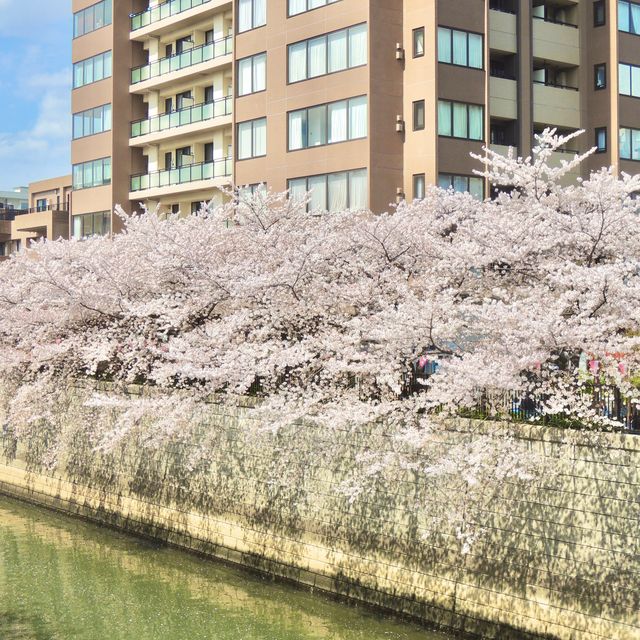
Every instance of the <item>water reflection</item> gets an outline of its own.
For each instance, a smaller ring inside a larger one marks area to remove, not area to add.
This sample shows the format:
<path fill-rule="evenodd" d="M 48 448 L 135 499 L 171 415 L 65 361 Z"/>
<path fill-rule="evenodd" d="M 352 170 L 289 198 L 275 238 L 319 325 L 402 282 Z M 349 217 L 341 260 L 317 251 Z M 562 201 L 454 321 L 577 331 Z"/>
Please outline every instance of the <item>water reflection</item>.
<path fill-rule="evenodd" d="M 428 632 L 414 625 L 380 616 L 366 609 L 346 606 L 328 598 L 182 553 L 0 497 L 0 639 L 5 640 L 183 640 L 445 640 L 443 635 Z"/>

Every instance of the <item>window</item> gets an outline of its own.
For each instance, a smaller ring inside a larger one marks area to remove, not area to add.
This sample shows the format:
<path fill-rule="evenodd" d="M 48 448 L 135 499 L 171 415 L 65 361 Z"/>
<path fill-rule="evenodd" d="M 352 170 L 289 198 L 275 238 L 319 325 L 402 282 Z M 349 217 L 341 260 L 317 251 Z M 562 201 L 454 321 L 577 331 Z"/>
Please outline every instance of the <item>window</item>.
<path fill-rule="evenodd" d="M 266 25 L 266 0 L 238 0 L 238 32 L 241 33 Z"/>
<path fill-rule="evenodd" d="M 619 94 L 635 97 L 640 97 L 640 67 L 633 65 L 623 63 L 619 63 Z"/>
<path fill-rule="evenodd" d="M 593 3 L 593 23 L 594 27 L 603 26 L 606 22 L 606 13 L 605 4 L 604 0 L 598 0 Z"/>
<path fill-rule="evenodd" d="M 484 199 L 484 180 L 479 177 L 475 177 L 447 174 L 439 174 L 438 181 L 439 186 L 444 189 L 452 189 L 457 192 L 468 193 L 480 200 Z"/>
<path fill-rule="evenodd" d="M 111 214 L 109 210 L 100 212 L 77 215 L 72 216 L 72 234 L 75 239 L 81 239 L 97 235 L 107 235 L 111 233 Z"/>
<path fill-rule="evenodd" d="M 368 135 L 368 101 L 366 96 L 358 97 L 289 112 L 288 117 L 288 150 L 292 151 L 317 146 L 342 142 L 349 140 L 364 138 Z"/>
<path fill-rule="evenodd" d="M 640 129 L 621 128 L 619 133 L 620 145 L 620 157 L 623 159 L 640 161 Z"/>
<path fill-rule="evenodd" d="M 353 170 L 293 179 L 288 180 L 289 198 L 294 199 L 303 199 L 309 191 L 310 200 L 306 207 L 309 212 L 331 211 L 341 211 L 349 209 L 358 210 L 368 208 L 368 182 L 366 169 Z"/>
<path fill-rule="evenodd" d="M 413 176 L 413 199 L 423 199 L 425 196 L 426 186 L 425 179 L 425 174 L 417 174 Z"/>
<path fill-rule="evenodd" d="M 106 185 L 111 183 L 111 159 L 110 157 L 73 165 L 73 189 L 77 190 Z"/>
<path fill-rule="evenodd" d="M 73 139 L 77 139 L 111 130 L 111 105 L 107 104 L 96 108 L 74 114 L 73 117 Z"/>
<path fill-rule="evenodd" d="M 36 202 L 36 210 L 39 211 L 44 211 L 46 210 L 48 205 L 47 200 L 46 198 L 42 199 L 37 199 Z"/>
<path fill-rule="evenodd" d="M 604 63 L 594 65 L 594 90 L 600 90 L 606 88 L 606 82 L 607 84 L 606 75 L 606 64 Z"/>
<path fill-rule="evenodd" d="M 464 138 L 472 140 L 483 140 L 484 118 L 484 110 L 483 106 L 448 101 L 438 100 L 438 135 L 449 137 Z"/>
<path fill-rule="evenodd" d="M 607 127 L 600 127 L 595 129 L 595 134 L 596 152 L 601 153 L 607 150 Z"/>
<path fill-rule="evenodd" d="M 425 129 L 425 101 L 423 100 L 413 102 L 413 131 Z"/>
<path fill-rule="evenodd" d="M 620 31 L 636 34 L 640 34 L 640 4 L 623 0 L 619 0 L 618 5 L 618 27 Z"/>
<path fill-rule="evenodd" d="M 364 23 L 350 28 L 323 35 L 315 38 L 292 44 L 288 46 L 288 82 L 292 83 L 366 64 L 368 55 L 367 34 L 367 25 Z"/>
<path fill-rule="evenodd" d="M 424 26 L 413 30 L 413 58 L 424 56 L 425 50 L 425 33 Z"/>
<path fill-rule="evenodd" d="M 337 2 L 339 0 L 288 0 L 288 16 L 290 17 L 302 13 Z"/>
<path fill-rule="evenodd" d="M 242 96 L 261 91 L 266 90 L 266 65 L 267 53 L 263 53 L 246 58 L 240 59 L 237 64 L 238 92 L 238 96 Z"/>
<path fill-rule="evenodd" d="M 73 31 L 73 37 L 75 38 L 91 32 L 108 25 L 112 23 L 112 0 L 102 0 L 102 1 L 75 13 L 74 12 Z"/>
<path fill-rule="evenodd" d="M 257 196 L 262 196 L 267 194 L 267 187 L 265 183 L 255 183 L 238 187 L 237 192 L 237 203 L 247 203 L 253 200 Z"/>
<path fill-rule="evenodd" d="M 237 126 L 238 160 L 241 160 L 255 157 L 266 156 L 266 118 L 261 118 L 240 123 Z"/>
<path fill-rule="evenodd" d="M 483 59 L 484 55 L 483 46 L 483 35 L 442 27 L 438 27 L 438 61 L 451 64 L 479 69 L 483 69 Z"/>
<path fill-rule="evenodd" d="M 112 75 L 112 52 L 108 51 L 99 55 L 78 62 L 73 65 L 73 88 L 78 88 L 85 85 L 100 81 Z"/>

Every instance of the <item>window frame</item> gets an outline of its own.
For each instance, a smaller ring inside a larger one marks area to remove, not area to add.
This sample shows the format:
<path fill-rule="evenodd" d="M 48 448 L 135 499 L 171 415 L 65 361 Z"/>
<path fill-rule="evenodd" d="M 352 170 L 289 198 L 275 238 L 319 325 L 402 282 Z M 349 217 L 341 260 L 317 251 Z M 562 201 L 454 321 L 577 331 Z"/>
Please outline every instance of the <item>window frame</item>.
<path fill-rule="evenodd" d="M 608 81 L 607 74 L 607 66 L 606 62 L 602 63 L 598 63 L 594 65 L 594 91 L 600 91 L 606 89 Z M 598 84 L 598 73 L 599 69 L 602 69 L 604 73 L 604 82 L 600 87 Z"/>
<path fill-rule="evenodd" d="M 112 231 L 112 218 L 110 210 L 79 214 L 75 214 L 71 216 L 71 237 L 77 240 L 81 240 L 95 236 L 104 236 L 111 235 Z M 102 216 L 102 221 L 103 233 L 95 233 L 95 226 L 96 216 Z M 91 217 L 92 233 L 89 234 L 85 233 L 84 225 L 85 221 Z M 75 233 L 75 223 L 76 219 L 79 220 L 82 226 L 81 231 L 82 232 L 78 237 Z M 109 223 L 105 225 L 105 220 Z M 105 227 L 108 227 L 106 231 L 104 231 Z"/>
<path fill-rule="evenodd" d="M 638 157 L 636 158 L 633 157 L 634 153 L 633 142 L 634 134 L 635 132 L 640 139 L 640 129 L 636 129 L 631 127 L 627 127 L 621 126 L 618 132 L 619 140 L 623 130 L 624 130 L 629 132 L 629 140 L 630 156 L 628 157 L 623 156 L 621 152 L 622 150 L 622 146 L 623 145 L 619 144 L 619 156 L 621 160 L 636 162 L 640 162 L 640 153 L 638 153 Z"/>
<path fill-rule="evenodd" d="M 103 52 L 73 63 L 73 69 L 72 88 L 73 90 L 81 88 L 112 77 L 113 69 L 113 61 L 112 50 L 108 50 Z M 103 74 L 100 79 L 95 79 L 95 62 L 98 58 L 102 58 L 102 64 Z M 86 73 L 87 63 L 91 61 L 93 73 L 93 78 L 90 82 L 86 82 Z M 76 85 L 76 70 L 80 64 L 82 67 L 82 72 L 83 80 L 82 84 Z M 107 54 L 109 58 L 109 75 L 104 75 L 105 63 L 107 59 Z"/>
<path fill-rule="evenodd" d="M 257 158 L 266 157 L 267 151 L 266 138 L 265 141 L 265 150 L 264 154 L 255 154 L 255 129 L 258 122 L 264 121 L 265 131 L 267 128 L 267 116 L 261 117 L 236 123 L 236 159 L 238 162 Z M 240 155 L 239 133 L 241 125 L 246 125 L 251 123 L 251 155 L 241 158 Z"/>
<path fill-rule="evenodd" d="M 412 30 L 412 55 L 414 59 L 416 58 L 425 57 L 425 45 L 426 41 L 425 28 L 426 27 L 422 26 L 416 28 Z M 420 32 L 422 35 L 422 53 L 417 53 L 416 43 L 417 43 L 416 37 Z"/>
<path fill-rule="evenodd" d="M 436 35 L 436 41 L 438 44 L 438 49 L 436 53 L 436 59 L 439 64 L 445 64 L 462 68 L 466 68 L 479 71 L 485 71 L 485 34 L 483 33 L 461 29 L 444 25 L 438 25 Z M 455 31 L 466 35 L 466 64 L 457 63 L 453 61 L 453 40 Z M 469 36 L 480 36 L 481 40 L 481 67 L 473 66 L 469 65 L 470 55 Z M 440 55 L 439 38 L 441 29 L 447 29 L 450 33 L 450 41 L 451 61 L 440 60 Z"/>
<path fill-rule="evenodd" d="M 113 9 L 112 0 L 101 0 L 89 6 L 79 10 L 73 13 L 73 21 L 72 28 L 74 40 L 78 38 L 96 31 L 112 24 L 113 20 Z M 97 22 L 96 18 L 98 9 L 102 9 L 102 22 L 99 26 L 95 26 Z M 82 32 L 77 34 L 76 23 L 76 17 L 80 21 L 82 18 Z M 91 15 L 92 28 L 87 30 L 87 16 Z"/>
<path fill-rule="evenodd" d="M 473 103 L 468 103 L 452 100 L 448 100 L 438 99 L 438 112 L 437 133 L 438 137 L 449 138 L 463 140 L 468 140 L 474 142 L 483 142 L 485 139 L 485 114 L 485 105 Z M 466 118 L 467 122 L 467 136 L 463 137 L 454 135 L 455 127 L 454 108 L 452 106 L 456 104 L 466 106 L 467 114 Z M 469 107 L 479 107 L 481 110 L 481 122 L 482 126 L 480 138 L 473 138 L 469 137 L 470 126 L 471 120 L 469 116 Z M 440 103 L 447 103 L 451 105 L 449 110 L 450 114 L 451 135 L 441 134 L 440 131 Z"/>
<path fill-rule="evenodd" d="M 424 99 L 420 99 L 412 102 L 412 131 L 421 131 L 425 129 L 426 125 L 426 105 Z M 419 112 L 421 106 L 422 114 L 422 121 L 421 126 L 419 125 L 417 115 Z"/>
<path fill-rule="evenodd" d="M 594 131 L 595 137 L 595 141 L 596 153 L 605 153 L 608 149 L 608 135 L 607 126 L 601 127 L 596 127 Z M 604 132 L 604 139 L 605 143 L 603 148 L 598 145 L 599 134 Z"/>
<path fill-rule="evenodd" d="M 89 109 L 83 111 L 77 112 L 72 115 L 72 140 L 77 140 L 104 133 L 111 131 L 113 122 L 112 117 L 112 103 L 107 103 L 102 105 Z M 101 110 L 103 127 L 100 131 L 95 131 L 93 126 L 95 122 L 95 113 L 97 110 Z M 91 126 L 91 133 L 84 133 L 84 118 L 90 114 Z M 75 118 L 80 117 L 82 124 L 82 135 L 76 135 Z M 105 120 L 105 110 L 108 107 L 109 114 L 109 127 L 105 128 L 104 124 Z"/>
<path fill-rule="evenodd" d="M 237 83 L 236 97 L 238 98 L 263 92 L 267 90 L 267 79 L 268 75 L 267 70 L 267 52 L 264 51 L 236 60 L 236 73 Z M 251 91 L 240 94 L 240 75 L 239 71 L 240 67 L 240 63 L 247 60 L 251 60 Z M 265 71 L 264 78 L 264 88 L 257 90 L 254 87 L 255 58 L 264 56 L 264 67 Z"/>
<path fill-rule="evenodd" d="M 109 156 L 74 164 L 72 167 L 72 180 L 73 190 L 76 191 L 104 186 L 111 184 L 112 180 L 111 172 L 112 166 L 112 158 Z M 99 162 L 103 178 L 100 183 L 95 183 L 95 171 Z M 85 185 L 85 179 L 86 172 L 90 165 L 92 177 L 91 184 Z M 76 173 L 78 170 L 82 175 L 82 186 L 78 186 L 76 179 Z M 105 167 L 108 167 L 109 179 L 104 179 L 105 171 Z"/>
<path fill-rule="evenodd" d="M 338 100 L 314 105 L 293 110 L 287 112 L 287 152 L 291 153 L 354 141 L 367 139 L 369 136 L 369 101 L 367 93 Z M 292 114 L 306 112 L 307 130 L 306 135 L 308 143 L 308 114 L 309 110 L 319 108 L 324 107 L 326 141 L 317 145 L 306 145 L 299 148 L 292 149 L 290 137 L 291 129 L 290 119 Z M 329 106 L 345 102 L 346 104 L 346 139 L 329 142 L 330 134 Z M 366 98 L 367 119 L 366 126 L 366 134 L 363 136 L 351 137 L 350 133 L 351 127 L 351 101 L 356 100 L 362 98 Z"/>
<path fill-rule="evenodd" d="M 342 0 L 325 0 L 324 4 L 319 5 L 315 7 L 309 8 L 309 0 L 305 0 L 306 9 L 302 11 L 295 13 L 290 13 L 291 0 L 287 0 L 287 18 L 290 18 L 305 14 L 311 11 L 324 8 L 338 2 Z"/>
<path fill-rule="evenodd" d="M 239 18 L 240 12 L 239 8 L 240 0 L 236 0 L 236 11 L 237 21 L 236 19 L 237 25 L 236 32 L 238 35 L 249 32 L 262 27 L 266 26 L 267 22 L 267 12 L 268 4 L 267 0 L 249 0 L 251 4 L 251 27 L 246 29 L 240 30 L 240 20 Z M 255 8 L 257 2 L 264 2 L 264 6 L 265 22 L 259 25 L 255 24 Z"/>
<path fill-rule="evenodd" d="M 287 78 L 287 85 L 294 84 L 347 71 L 351 69 L 363 67 L 369 65 L 369 51 L 367 47 L 366 62 L 352 66 L 351 61 L 350 30 L 365 25 L 366 29 L 367 45 L 369 44 L 369 27 L 368 22 L 364 21 L 352 25 L 317 35 L 312 37 L 287 44 L 287 68 L 286 72 Z M 329 49 L 328 42 L 329 36 L 345 31 L 347 35 L 346 42 L 346 65 L 343 69 L 339 69 L 334 71 L 328 71 L 330 62 L 329 57 Z M 324 37 L 325 43 L 325 73 L 312 76 L 309 75 L 310 66 L 309 43 Z M 291 80 L 290 50 L 294 46 L 305 43 L 305 77 L 298 80 Z"/>
<path fill-rule="evenodd" d="M 287 179 L 287 185 L 288 197 L 290 197 L 291 183 L 292 181 L 306 180 L 305 192 L 309 193 L 309 179 L 325 177 L 325 201 L 328 205 L 330 201 L 329 194 L 329 176 L 342 174 L 346 174 L 347 186 L 347 210 L 358 210 L 355 208 L 351 207 L 351 187 L 350 174 L 357 172 L 365 172 L 367 180 L 367 204 L 365 208 L 369 208 L 369 190 L 370 186 L 369 181 L 369 172 L 367 167 L 360 167 L 346 170 L 302 176 Z M 307 213 L 312 213 L 315 211 L 308 209 L 311 203 L 309 201 L 306 206 Z M 327 209 L 318 213 L 332 213 L 331 209 Z"/>
<path fill-rule="evenodd" d="M 444 188 L 441 183 L 444 177 L 450 178 L 450 182 L 449 189 L 453 189 L 455 193 L 465 193 L 473 197 L 476 197 L 470 190 L 471 180 L 478 180 L 482 185 L 482 200 L 486 199 L 486 187 L 485 180 L 480 176 L 464 174 L 453 174 L 444 172 L 442 173 L 438 173 L 438 185 L 440 188 Z M 464 178 L 467 182 L 467 189 L 462 192 L 455 189 L 455 178 Z"/>
<path fill-rule="evenodd" d="M 413 200 L 421 200 L 425 198 L 426 192 L 426 173 L 419 173 L 412 176 L 412 191 Z M 417 186 L 421 180 L 421 185 L 422 195 L 420 196 L 417 194 L 418 190 Z"/>
<path fill-rule="evenodd" d="M 593 3 L 593 27 L 595 28 L 606 25 L 606 3 L 602 0 L 595 0 Z M 599 15 L 602 15 L 602 21 L 597 20 Z M 599 14 L 599 10 L 601 10 L 601 14 Z"/>
<path fill-rule="evenodd" d="M 630 63 L 620 62 L 618 64 L 618 72 L 619 76 L 618 83 L 618 91 L 619 95 L 632 98 L 640 98 L 640 77 L 638 84 L 637 91 L 638 92 L 634 93 L 634 76 L 633 69 L 639 69 L 638 74 L 640 74 L 640 65 L 635 65 Z M 623 67 L 629 67 L 629 83 L 630 93 L 623 93 L 621 90 L 621 84 L 620 79 L 622 75 L 619 70 Z"/>

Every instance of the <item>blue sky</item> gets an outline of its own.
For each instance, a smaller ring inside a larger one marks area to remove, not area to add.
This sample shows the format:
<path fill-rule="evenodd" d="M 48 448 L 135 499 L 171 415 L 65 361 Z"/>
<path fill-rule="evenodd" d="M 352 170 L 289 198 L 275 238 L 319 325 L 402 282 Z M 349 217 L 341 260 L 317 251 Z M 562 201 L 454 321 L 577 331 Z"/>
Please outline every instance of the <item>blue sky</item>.
<path fill-rule="evenodd" d="M 70 0 L 0 0 L 0 126 L 0 190 L 8 189 L 34 181 L 70 173 L 70 138 L 71 36 L 72 17 Z"/>

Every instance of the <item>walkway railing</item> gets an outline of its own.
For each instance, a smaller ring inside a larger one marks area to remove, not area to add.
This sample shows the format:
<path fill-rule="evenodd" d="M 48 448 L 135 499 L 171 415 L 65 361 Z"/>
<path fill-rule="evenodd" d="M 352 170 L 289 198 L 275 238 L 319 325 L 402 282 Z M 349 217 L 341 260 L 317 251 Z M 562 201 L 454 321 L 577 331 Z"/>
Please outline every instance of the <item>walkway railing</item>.
<path fill-rule="evenodd" d="M 148 64 L 133 68 L 131 72 L 131 83 L 135 84 L 163 75 L 205 62 L 230 54 L 232 51 L 232 45 L 233 39 L 230 35 L 220 40 L 195 47 L 181 53 L 177 54 L 154 61 Z"/>
<path fill-rule="evenodd" d="M 233 97 L 226 97 L 214 101 L 195 105 L 172 112 L 155 116 L 145 119 L 138 120 L 131 123 L 131 138 L 138 137 L 200 122 L 232 114 Z"/>
<path fill-rule="evenodd" d="M 178 185 L 193 182 L 231 176 L 233 162 L 231 157 L 218 160 L 188 165 L 176 168 L 131 176 L 131 192 L 155 188 Z"/>
<path fill-rule="evenodd" d="M 130 15 L 131 23 L 131 31 L 134 31 L 183 12 L 195 7 L 205 4 L 212 0 L 167 0 L 167 1 L 138 13 Z"/>

